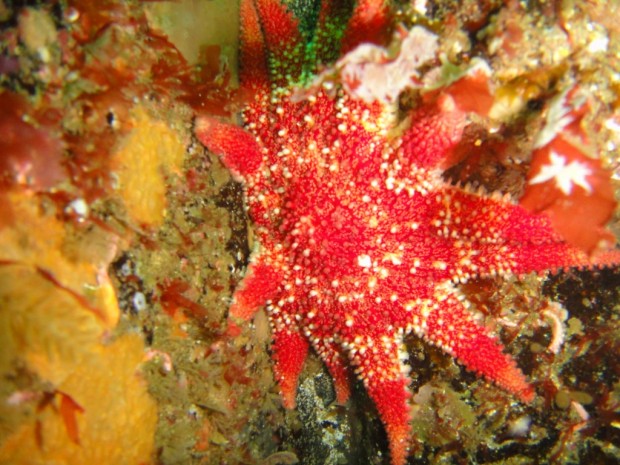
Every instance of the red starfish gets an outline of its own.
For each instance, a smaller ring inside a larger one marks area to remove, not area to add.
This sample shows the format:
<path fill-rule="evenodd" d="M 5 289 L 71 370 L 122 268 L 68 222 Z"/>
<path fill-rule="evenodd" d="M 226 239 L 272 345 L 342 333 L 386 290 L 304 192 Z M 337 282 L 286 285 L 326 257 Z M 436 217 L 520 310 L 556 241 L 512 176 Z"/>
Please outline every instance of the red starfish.
<path fill-rule="evenodd" d="M 241 82 L 257 96 L 244 110 L 245 130 L 204 116 L 197 118 L 196 133 L 201 142 L 214 152 L 244 185 L 247 204 L 260 243 L 243 282 L 236 291 L 230 313 L 232 320 L 249 320 L 260 307 L 266 306 L 272 327 L 275 370 L 286 408 L 294 408 L 297 381 L 311 344 L 333 376 L 339 403 L 349 398 L 348 366 L 352 366 L 376 405 L 389 437 L 392 465 L 405 464 L 410 440 L 409 381 L 403 337 L 412 332 L 459 360 L 467 368 L 492 381 L 526 402 L 533 400 L 534 390 L 494 336 L 475 322 L 456 285 L 471 278 L 593 265 L 586 254 L 562 240 L 553 230 L 547 217 L 532 214 L 505 198 L 447 184 L 440 175 L 449 163 L 451 148 L 460 140 L 466 114 L 441 99 L 412 114 L 412 122 L 400 137 L 392 136 L 381 121 L 385 111 L 381 104 L 352 99 L 343 91 L 322 89 L 304 99 L 292 98 L 291 83 L 303 76 L 303 42 L 295 17 L 277 0 L 241 0 L 242 43 Z M 388 28 L 390 19 L 383 0 L 359 2 L 349 22 L 343 44 L 350 50 L 365 37 L 378 37 Z M 317 37 L 330 28 L 330 10 L 337 2 L 326 2 L 320 13 Z M 611 262 L 614 257 L 601 257 L 597 263 Z"/>

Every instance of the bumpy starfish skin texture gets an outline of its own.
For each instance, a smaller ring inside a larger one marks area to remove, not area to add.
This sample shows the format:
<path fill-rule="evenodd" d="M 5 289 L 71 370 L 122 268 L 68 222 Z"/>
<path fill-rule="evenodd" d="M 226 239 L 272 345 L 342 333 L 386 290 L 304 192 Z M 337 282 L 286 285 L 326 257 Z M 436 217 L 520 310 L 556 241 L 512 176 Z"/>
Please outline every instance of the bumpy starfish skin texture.
<path fill-rule="evenodd" d="M 594 265 L 585 253 L 567 244 L 552 229 L 546 216 L 535 216 L 502 195 L 491 195 L 448 184 L 441 176 L 452 147 L 459 141 L 466 115 L 432 102 L 414 113 L 407 128 L 396 133 L 385 121 L 387 110 L 379 103 L 370 104 L 352 98 L 339 89 L 320 89 L 301 100 L 286 83 L 300 74 L 300 35 L 295 18 L 277 0 L 242 0 L 242 85 L 256 96 L 243 111 L 245 130 L 202 115 L 195 120 L 198 139 L 217 155 L 244 186 L 247 205 L 259 242 L 244 279 L 236 291 L 229 313 L 233 326 L 251 318 L 259 308 L 266 307 L 272 328 L 274 368 L 286 408 L 294 407 L 298 378 L 310 347 L 319 355 L 332 375 L 339 403 L 349 398 L 349 366 L 364 385 L 375 404 L 388 434 L 392 464 L 405 464 L 410 440 L 409 381 L 403 338 L 411 332 L 438 347 L 467 367 L 528 403 L 535 393 L 511 357 L 504 353 L 498 339 L 474 321 L 457 286 L 472 278 Z M 361 41 L 362 31 L 373 30 L 376 36 L 389 25 L 382 1 L 365 1 L 353 12 L 344 40 L 348 50 Z M 319 17 L 319 29 L 332 7 L 327 2 Z M 367 19 L 361 12 L 371 4 L 376 16 Z"/>

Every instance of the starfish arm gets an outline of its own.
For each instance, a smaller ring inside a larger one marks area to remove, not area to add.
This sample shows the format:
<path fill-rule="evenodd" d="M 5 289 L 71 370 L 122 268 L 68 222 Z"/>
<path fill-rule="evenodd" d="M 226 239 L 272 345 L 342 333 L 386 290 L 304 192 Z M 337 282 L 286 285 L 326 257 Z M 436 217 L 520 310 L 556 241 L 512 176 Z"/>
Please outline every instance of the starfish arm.
<path fill-rule="evenodd" d="M 584 251 L 565 242 L 559 234 L 555 232 L 548 217 L 543 214 L 535 214 L 499 195 L 489 197 L 457 188 L 444 189 L 443 194 L 434 197 L 430 222 L 435 229 L 434 233 L 452 242 L 453 253 L 456 259 L 450 261 L 446 271 L 449 278 L 456 280 L 467 277 L 511 273 L 521 274 L 531 272 L 552 271 L 569 267 L 591 266 L 599 264 L 604 266 L 618 263 L 618 257 L 609 253 L 600 258 L 590 258 Z"/>
<path fill-rule="evenodd" d="M 589 264 L 585 264 L 586 267 L 591 266 L 595 266 L 601 268 L 617 266 L 620 264 L 620 250 L 616 249 L 596 254 L 596 256 L 591 259 Z"/>
<path fill-rule="evenodd" d="M 446 295 L 441 291 L 441 295 L 436 296 L 436 301 L 428 304 L 420 310 L 419 320 L 414 326 L 414 330 L 427 341 L 441 348 L 449 354 L 455 357 L 468 369 L 486 378 L 515 395 L 524 402 L 530 402 L 534 396 L 534 390 L 518 367 L 513 359 L 502 351 L 502 345 L 483 328 L 477 324 L 456 297 L 450 294 Z"/>
<path fill-rule="evenodd" d="M 295 408 L 296 403 L 296 394 L 299 376 L 303 368 L 303 365 L 307 356 L 309 346 L 307 340 L 299 333 L 297 329 L 285 324 L 283 320 L 276 318 L 272 326 L 273 337 L 272 352 L 272 356 L 274 363 L 274 372 L 281 391 L 284 406 L 289 409 Z"/>
<path fill-rule="evenodd" d="M 351 17 L 346 28 L 345 36 L 342 41 L 341 52 L 343 54 L 350 51 L 360 44 L 369 42 L 377 44 L 384 44 L 390 37 L 393 16 L 389 3 L 382 0 L 358 0 Z"/>
<path fill-rule="evenodd" d="M 409 389 L 408 368 L 401 360 L 401 354 L 405 352 L 402 342 L 402 337 L 397 334 L 391 338 L 384 336 L 358 336 L 344 346 L 349 350 L 349 356 L 355 368 L 356 375 L 362 380 L 370 398 L 374 401 L 381 419 L 385 427 L 389 442 L 392 465 L 402 465 L 406 463 L 411 435 L 410 416 L 410 408 L 409 403 L 411 396 Z"/>
<path fill-rule="evenodd" d="M 564 242 L 541 245 L 529 245 L 526 247 L 514 247 L 513 257 L 516 264 L 512 267 L 511 271 L 518 274 L 523 273 L 532 272 L 544 273 L 548 271 L 553 273 L 563 269 L 576 268 L 581 268 L 588 269 L 597 267 L 602 268 L 616 266 L 620 263 L 620 251 L 616 250 L 609 251 L 590 256 L 581 249 Z"/>
<path fill-rule="evenodd" d="M 508 222 L 511 226 L 505 235 L 508 248 L 513 255 L 515 264 L 511 269 L 514 273 L 555 271 L 574 267 L 579 268 L 585 268 L 614 266 L 620 264 L 620 252 L 616 250 L 610 250 L 594 255 L 590 255 L 583 249 L 568 242 L 555 230 L 552 220 L 545 214 L 530 213 L 518 204 L 512 209 Z M 612 244 L 614 239 L 610 239 Z"/>
<path fill-rule="evenodd" d="M 315 350 L 327 367 L 332 378 L 333 378 L 337 401 L 340 405 L 346 403 L 350 396 L 350 389 L 349 374 L 346 366 L 346 362 L 343 358 L 338 347 L 334 342 L 326 338 L 322 339 L 315 339 L 313 346 Z"/>
<path fill-rule="evenodd" d="M 259 17 L 254 0 L 241 0 L 240 9 L 240 82 L 245 89 L 255 92 L 258 90 L 268 91 L 270 87 L 267 52 Z"/>
<path fill-rule="evenodd" d="M 260 148 L 254 136 L 239 127 L 224 123 L 204 115 L 196 117 L 195 126 L 195 133 L 200 142 L 213 152 L 219 155 L 223 163 L 233 174 L 240 181 L 258 171 L 261 165 L 262 159 Z"/>
<path fill-rule="evenodd" d="M 298 78 L 302 69 L 304 51 L 302 38 L 299 29 L 299 22 L 285 4 L 280 0 L 254 0 L 260 23 L 269 59 L 269 68 L 271 72 L 271 82 L 279 87 L 287 85 Z"/>
<path fill-rule="evenodd" d="M 265 303 L 276 298 L 280 291 L 280 284 L 283 279 L 280 271 L 273 263 L 272 259 L 267 255 L 257 255 L 253 260 L 247 269 L 245 277 L 236 290 L 233 297 L 233 302 L 229 310 L 229 317 L 234 320 L 235 319 L 246 321 L 253 317 L 257 310 L 265 305 Z"/>
<path fill-rule="evenodd" d="M 563 269 L 584 267 L 585 266 L 592 266 L 593 263 L 586 253 L 579 249 L 564 242 L 542 244 L 527 244 L 505 247 L 501 250 L 503 254 L 509 253 L 511 265 L 509 271 L 513 273 L 522 274 L 532 272 L 543 274 L 549 271 L 556 272 Z"/>
<path fill-rule="evenodd" d="M 398 154 L 406 164 L 429 169 L 437 168 L 446 169 L 458 162 L 454 155 L 454 150 L 461 140 L 464 129 L 467 123 L 466 113 L 454 107 L 454 103 L 450 96 L 444 96 L 420 109 L 416 110 L 412 117 L 411 123 L 402 136 L 398 150 Z"/>

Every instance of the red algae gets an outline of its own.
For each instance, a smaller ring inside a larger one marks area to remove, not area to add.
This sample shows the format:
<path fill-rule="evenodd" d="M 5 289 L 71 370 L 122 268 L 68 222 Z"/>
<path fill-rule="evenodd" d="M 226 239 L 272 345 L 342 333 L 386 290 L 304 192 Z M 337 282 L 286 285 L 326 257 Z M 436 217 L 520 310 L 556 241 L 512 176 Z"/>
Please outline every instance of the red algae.
<path fill-rule="evenodd" d="M 43 191 L 48 190 L 66 178 L 67 174 L 63 167 L 63 144 L 56 136 L 53 128 L 42 125 L 37 121 L 32 108 L 24 97 L 8 92 L 2 92 L 0 96 L 0 105 L 3 111 L 0 117 L 0 151 L 2 155 L 0 159 L 0 189 L 6 189 L 20 187 L 36 191 Z"/>
<path fill-rule="evenodd" d="M 158 285 L 160 294 L 158 298 L 164 311 L 172 317 L 174 317 L 176 312 L 183 309 L 189 312 L 195 319 L 200 320 L 205 317 L 208 313 L 207 309 L 184 295 L 191 288 L 190 284 L 179 280 L 171 280 L 165 279 L 164 282 Z"/>
<path fill-rule="evenodd" d="M 602 167 L 600 160 L 588 155 L 593 151 L 586 130 L 582 123 L 584 116 L 589 108 L 585 96 L 575 87 L 564 92 L 553 100 L 548 109 L 545 125 L 536 140 L 526 190 L 519 203 L 530 210 L 544 213 L 549 216 L 555 228 L 570 242 L 591 253 L 604 248 L 615 240 L 612 234 L 604 229 L 611 217 L 616 206 L 616 202 L 609 172 Z M 588 226 L 584 228 L 583 217 L 589 217 Z"/>

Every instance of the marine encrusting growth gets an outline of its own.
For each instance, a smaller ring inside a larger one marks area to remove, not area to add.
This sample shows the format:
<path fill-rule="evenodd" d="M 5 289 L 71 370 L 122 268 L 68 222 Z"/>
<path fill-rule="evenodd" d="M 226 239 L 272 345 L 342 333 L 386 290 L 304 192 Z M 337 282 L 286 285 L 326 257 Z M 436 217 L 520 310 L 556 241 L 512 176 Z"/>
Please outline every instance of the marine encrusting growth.
<path fill-rule="evenodd" d="M 294 92 L 292 84 L 301 81 L 313 64 L 329 55 L 320 45 L 331 29 L 337 2 L 322 2 L 313 46 L 306 46 L 296 19 L 278 0 L 241 0 L 241 83 L 255 95 L 243 111 L 244 129 L 204 116 L 197 117 L 195 130 L 200 141 L 218 155 L 244 187 L 248 208 L 259 242 L 244 280 L 236 291 L 230 311 L 232 326 L 250 318 L 265 305 L 272 327 L 274 368 L 286 408 L 294 407 L 297 382 L 310 346 L 322 358 L 334 380 L 338 401 L 345 402 L 349 396 L 349 366 L 364 385 L 375 404 L 388 433 L 392 464 L 401 465 L 406 461 L 410 439 L 409 381 L 403 338 L 411 332 L 443 350 L 467 367 L 528 403 L 535 392 L 495 336 L 475 322 L 457 285 L 473 278 L 566 268 L 614 262 L 614 254 L 600 255 L 596 262 L 554 232 L 547 216 L 532 214 L 502 195 L 491 195 L 445 182 L 441 173 L 453 163 L 451 151 L 461 138 L 468 117 L 447 92 L 414 111 L 397 131 L 386 101 L 357 99 L 341 87 L 325 84 L 304 93 Z M 352 50 L 365 39 L 380 41 L 392 20 L 383 1 L 360 0 L 344 29 L 343 50 Z"/>

